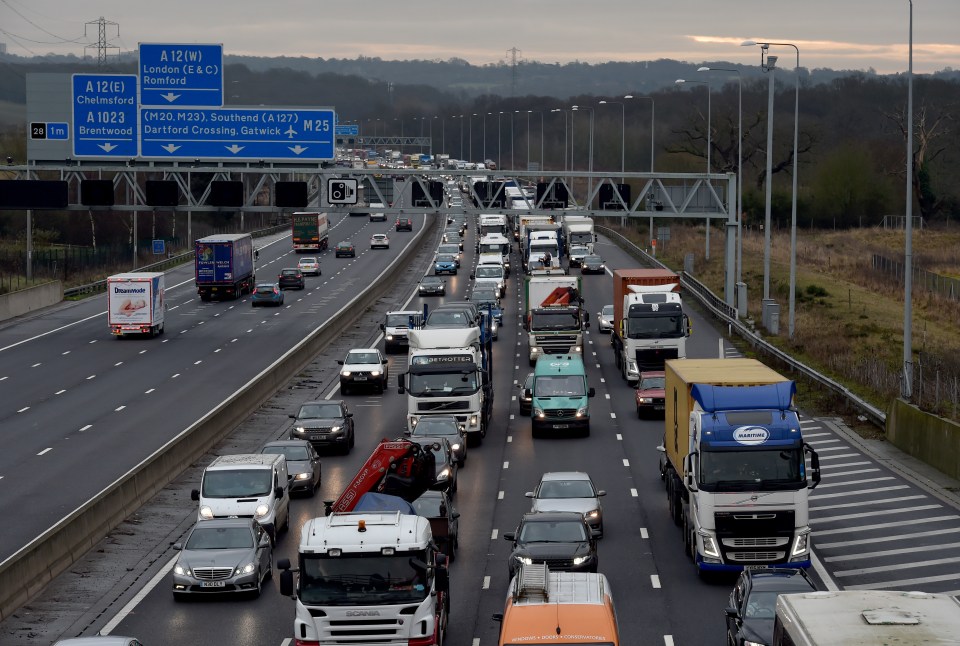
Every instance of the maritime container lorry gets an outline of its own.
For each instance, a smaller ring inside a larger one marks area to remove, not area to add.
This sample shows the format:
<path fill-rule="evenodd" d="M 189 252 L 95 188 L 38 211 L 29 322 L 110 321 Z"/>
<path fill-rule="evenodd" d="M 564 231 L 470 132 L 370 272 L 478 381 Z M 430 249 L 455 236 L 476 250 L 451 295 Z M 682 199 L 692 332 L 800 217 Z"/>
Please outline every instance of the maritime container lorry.
<path fill-rule="evenodd" d="M 670 515 L 681 528 L 685 547 L 700 574 L 715 571 L 739 571 L 745 568 L 783 567 L 804 568 L 810 565 L 811 546 L 808 499 L 811 490 L 820 483 L 819 457 L 803 439 L 800 424 L 794 405 L 795 383 L 754 359 L 684 359 L 665 362 L 665 425 L 660 468 L 667 488 Z"/>
<path fill-rule="evenodd" d="M 107 280 L 108 322 L 111 333 L 119 338 L 128 335 L 147 335 L 151 337 L 164 332 L 164 323 L 166 307 L 164 297 L 164 274 L 160 272 L 134 272 L 110 276 Z"/>
<path fill-rule="evenodd" d="M 213 235 L 198 239 L 195 243 L 195 280 L 199 296 L 204 301 L 208 301 L 215 297 L 234 299 L 238 298 L 244 293 L 251 293 L 255 284 L 254 249 L 252 237 L 248 232 L 244 234 L 231 234 Z"/>
<path fill-rule="evenodd" d="M 309 212 L 296 212 L 291 215 L 292 229 L 292 242 L 295 253 L 308 252 L 319 252 L 328 249 L 328 237 L 329 225 L 327 213 Z"/>
<path fill-rule="evenodd" d="M 614 321 L 611 342 L 615 356 L 615 363 L 623 378 L 631 385 L 637 384 L 642 371 L 662 370 L 665 360 L 686 358 L 686 338 L 692 333 L 688 315 L 684 313 L 679 292 L 680 282 L 679 276 L 671 271 L 662 269 L 618 269 L 613 272 L 614 292 Z"/>

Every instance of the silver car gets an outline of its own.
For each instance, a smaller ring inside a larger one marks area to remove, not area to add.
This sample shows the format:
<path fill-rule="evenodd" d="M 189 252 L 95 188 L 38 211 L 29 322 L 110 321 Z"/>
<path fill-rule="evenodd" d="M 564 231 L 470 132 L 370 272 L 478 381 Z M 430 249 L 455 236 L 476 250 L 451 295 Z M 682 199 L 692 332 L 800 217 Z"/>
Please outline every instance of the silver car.
<path fill-rule="evenodd" d="M 613 329 L 614 317 L 614 306 L 610 304 L 608 305 L 604 305 L 601 311 L 597 313 L 598 325 L 598 332 L 603 333 L 611 333 Z"/>
<path fill-rule="evenodd" d="M 321 463 L 319 455 L 308 440 L 302 439 L 291 439 L 268 442 L 259 453 L 284 455 L 286 459 L 289 484 L 289 490 L 291 494 L 302 492 L 312 497 L 321 483 Z"/>
<path fill-rule="evenodd" d="M 589 475 L 583 472 L 545 472 L 535 491 L 525 493 L 526 497 L 534 499 L 530 512 L 574 511 L 581 514 L 589 526 L 594 537 L 599 538 L 603 537 L 603 513 L 599 498 L 606 495 L 605 490 L 597 490 Z"/>
<path fill-rule="evenodd" d="M 82 637 L 65 639 L 55 642 L 54 646 L 144 646 L 137 638 L 117 636 L 93 636 L 91 637 Z"/>
<path fill-rule="evenodd" d="M 257 598 L 261 593 L 263 581 L 272 576 L 273 552 L 269 534 L 253 518 L 225 518 L 198 521 L 189 532 L 185 541 L 173 546 L 180 554 L 173 570 L 173 593 L 175 600 L 181 600 L 192 594 L 217 594 L 245 592 Z"/>

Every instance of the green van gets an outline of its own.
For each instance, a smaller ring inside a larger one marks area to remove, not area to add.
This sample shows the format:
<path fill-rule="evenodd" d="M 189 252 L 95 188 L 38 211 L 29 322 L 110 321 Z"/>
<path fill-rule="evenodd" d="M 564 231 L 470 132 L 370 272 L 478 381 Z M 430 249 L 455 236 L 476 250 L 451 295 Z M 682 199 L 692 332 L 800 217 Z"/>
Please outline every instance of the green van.
<path fill-rule="evenodd" d="M 587 378 L 583 361 L 581 355 L 541 355 L 537 360 L 534 372 L 533 385 L 530 394 L 532 398 L 531 425 L 532 435 L 535 439 L 545 431 L 579 431 L 588 436 L 590 422 L 588 398 L 595 396 L 595 390 L 587 386 Z"/>

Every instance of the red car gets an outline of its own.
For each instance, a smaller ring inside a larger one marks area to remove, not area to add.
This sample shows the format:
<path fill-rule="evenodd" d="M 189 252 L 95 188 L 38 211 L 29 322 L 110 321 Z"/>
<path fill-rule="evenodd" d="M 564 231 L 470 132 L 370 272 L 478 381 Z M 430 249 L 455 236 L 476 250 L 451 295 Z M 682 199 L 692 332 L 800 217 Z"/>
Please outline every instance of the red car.
<path fill-rule="evenodd" d="M 664 417 L 665 408 L 665 371 L 648 371 L 641 373 L 635 395 L 637 414 L 639 418 L 650 416 Z"/>

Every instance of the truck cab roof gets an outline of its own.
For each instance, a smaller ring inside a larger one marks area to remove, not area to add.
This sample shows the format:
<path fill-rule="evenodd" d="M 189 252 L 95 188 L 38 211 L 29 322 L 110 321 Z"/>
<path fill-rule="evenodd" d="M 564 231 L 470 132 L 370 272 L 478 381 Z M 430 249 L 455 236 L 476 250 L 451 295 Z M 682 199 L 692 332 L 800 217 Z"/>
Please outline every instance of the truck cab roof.
<path fill-rule="evenodd" d="M 426 518 L 393 512 L 383 513 L 337 513 L 309 520 L 302 528 L 299 549 L 302 554 L 329 554 L 332 549 L 355 553 L 380 553 L 386 548 L 404 551 L 424 549 L 431 540 L 430 524 Z"/>

